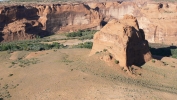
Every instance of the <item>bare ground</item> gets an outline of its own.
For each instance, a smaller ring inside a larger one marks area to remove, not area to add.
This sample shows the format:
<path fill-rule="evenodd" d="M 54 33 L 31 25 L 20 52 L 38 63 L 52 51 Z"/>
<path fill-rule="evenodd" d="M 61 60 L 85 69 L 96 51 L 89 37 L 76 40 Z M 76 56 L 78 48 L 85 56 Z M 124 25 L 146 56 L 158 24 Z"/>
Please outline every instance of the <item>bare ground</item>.
<path fill-rule="evenodd" d="M 177 96 L 177 71 L 176 66 L 177 60 L 172 58 L 164 58 L 160 60 L 162 61 L 155 60 L 155 62 L 151 61 L 141 67 L 143 68 L 138 71 L 138 75 L 134 76 L 129 75 L 125 72 L 117 65 L 110 66 L 100 59 L 101 54 L 97 54 L 93 56 L 89 57 L 90 49 L 61 49 L 59 50 L 54 50 L 35 52 L 26 52 L 22 51 L 9 54 L 6 52 L 0 52 L 0 91 L 0 98 L 3 98 L 3 100 L 174 100 Z M 16 59 L 9 59 L 11 58 L 18 58 Z"/>

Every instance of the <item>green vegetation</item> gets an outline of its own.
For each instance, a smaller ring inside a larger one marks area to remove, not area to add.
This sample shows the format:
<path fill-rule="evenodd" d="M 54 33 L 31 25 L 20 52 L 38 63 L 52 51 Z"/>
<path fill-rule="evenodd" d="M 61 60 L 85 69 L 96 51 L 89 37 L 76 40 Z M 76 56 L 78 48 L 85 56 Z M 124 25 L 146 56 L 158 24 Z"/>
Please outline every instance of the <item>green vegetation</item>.
<path fill-rule="evenodd" d="M 13 74 L 9 74 L 8 78 L 9 77 L 14 75 Z"/>
<path fill-rule="evenodd" d="M 21 50 L 28 51 L 39 51 L 43 50 L 56 49 L 63 48 L 64 46 L 65 45 L 55 42 L 54 42 L 51 44 L 45 44 L 40 42 L 43 40 L 34 39 L 36 40 L 28 40 L 20 41 L 12 42 L 0 43 L 0 51 L 11 51 L 9 52 L 14 51 L 23 51 Z"/>
<path fill-rule="evenodd" d="M 119 64 L 119 61 L 117 60 L 115 60 L 115 64 Z"/>
<path fill-rule="evenodd" d="M 169 65 L 165 62 L 161 62 L 165 65 L 163 66 L 165 66 Z"/>
<path fill-rule="evenodd" d="M 16 67 L 16 66 L 23 67 L 29 66 L 33 64 L 36 64 L 40 62 L 37 58 L 34 58 L 30 59 L 19 59 L 11 63 L 13 64 L 9 66 L 9 68 Z"/>
<path fill-rule="evenodd" d="M 151 54 L 154 55 L 166 57 L 170 57 L 177 58 L 177 47 L 176 46 L 172 46 L 160 44 L 154 44 L 156 43 L 152 44 L 150 42 L 150 47 L 151 45 L 150 50 Z"/>
<path fill-rule="evenodd" d="M 80 40 L 89 39 L 93 39 L 93 35 L 98 31 L 95 30 L 80 30 L 76 32 L 67 33 L 66 36 L 69 37 L 74 37 L 79 39 Z"/>
<path fill-rule="evenodd" d="M 170 56 L 174 58 L 177 58 L 177 47 L 176 49 L 168 48 L 161 48 L 157 49 L 153 48 L 150 48 L 150 50 L 153 56 L 154 55 L 163 56 L 170 57 Z"/>
<path fill-rule="evenodd" d="M 177 58 L 177 49 L 171 49 L 171 53 L 173 58 Z"/>
<path fill-rule="evenodd" d="M 152 62 L 155 63 L 156 62 L 155 59 L 152 59 Z"/>
<path fill-rule="evenodd" d="M 103 49 L 104 52 L 108 51 L 106 50 L 108 49 Z"/>
<path fill-rule="evenodd" d="M 72 46 L 75 48 L 86 48 L 91 49 L 93 45 L 93 42 L 87 42 L 83 43 L 80 43 L 77 45 Z"/>

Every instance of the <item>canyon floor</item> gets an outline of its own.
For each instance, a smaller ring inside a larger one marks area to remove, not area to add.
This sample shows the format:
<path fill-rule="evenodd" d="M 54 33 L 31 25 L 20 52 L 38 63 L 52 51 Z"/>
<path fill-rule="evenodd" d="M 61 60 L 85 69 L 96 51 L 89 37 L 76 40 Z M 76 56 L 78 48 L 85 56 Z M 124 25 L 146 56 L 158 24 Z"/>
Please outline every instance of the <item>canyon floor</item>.
<path fill-rule="evenodd" d="M 136 75 L 131 75 L 124 70 L 124 72 L 121 67 L 113 62 L 106 62 L 100 59 L 107 52 L 102 52 L 89 57 L 90 49 L 76 48 L 68 48 L 66 49 L 57 49 L 33 52 L 31 51 L 16 51 L 12 53 L 8 53 L 7 51 L 0 52 L 0 100 L 175 100 L 177 97 L 177 59 L 167 57 L 163 57 L 159 59 L 154 59 L 143 65 L 142 68 L 135 68 Z M 65 42 L 59 41 L 68 45 L 72 45 L 72 43 L 78 43 L 82 40 L 65 40 Z M 55 38 L 59 35 L 56 35 Z"/>

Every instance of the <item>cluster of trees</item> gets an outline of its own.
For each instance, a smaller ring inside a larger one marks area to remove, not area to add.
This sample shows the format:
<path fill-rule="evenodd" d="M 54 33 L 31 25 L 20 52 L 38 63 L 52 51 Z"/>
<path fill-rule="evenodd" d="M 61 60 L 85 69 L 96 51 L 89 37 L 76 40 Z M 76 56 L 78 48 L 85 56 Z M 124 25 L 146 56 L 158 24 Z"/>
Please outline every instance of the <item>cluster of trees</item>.
<path fill-rule="evenodd" d="M 93 43 L 94 42 L 86 42 L 84 43 L 79 43 L 79 44 L 72 47 L 76 48 L 85 48 L 92 49 Z"/>
<path fill-rule="evenodd" d="M 29 51 L 39 51 L 43 50 L 56 49 L 62 48 L 65 46 L 62 44 L 60 44 L 56 42 L 54 42 L 51 44 L 45 44 L 35 40 L 30 40 L 26 41 L 21 41 L 13 42 L 1 43 L 0 46 L 0 51 L 8 51 L 6 50 L 13 51 L 22 51 L 20 50 Z"/>
<path fill-rule="evenodd" d="M 80 30 L 76 32 L 72 32 L 65 35 L 68 37 L 76 37 L 81 40 L 88 39 L 93 39 L 93 35 L 98 31 L 95 30 Z"/>

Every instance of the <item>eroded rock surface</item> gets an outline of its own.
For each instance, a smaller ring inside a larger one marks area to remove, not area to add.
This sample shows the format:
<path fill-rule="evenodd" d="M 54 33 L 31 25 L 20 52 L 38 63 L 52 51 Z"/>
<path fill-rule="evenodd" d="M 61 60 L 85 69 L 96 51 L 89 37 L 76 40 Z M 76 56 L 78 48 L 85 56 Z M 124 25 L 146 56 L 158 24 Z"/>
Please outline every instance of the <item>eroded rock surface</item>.
<path fill-rule="evenodd" d="M 113 55 L 115 59 L 119 61 L 120 66 L 127 68 L 132 65 L 136 65 L 139 66 L 143 64 L 151 59 L 151 54 L 149 50 L 148 40 L 145 40 L 145 36 L 143 30 L 139 29 L 139 26 L 136 18 L 130 15 L 126 15 L 123 19 L 119 20 L 113 19 L 115 20 L 112 20 L 98 32 L 94 35 L 94 41 L 92 49 L 90 55 L 92 55 L 98 52 L 105 50 L 105 49 Z"/>
<path fill-rule="evenodd" d="M 177 27 L 177 6 L 174 2 L 174 4 L 170 3 L 146 3 L 148 4 L 141 6 L 138 13 L 142 15 L 138 17 L 137 18 L 139 22 L 140 28 L 144 30 L 145 32 L 146 38 L 149 42 L 154 43 L 161 43 L 173 45 L 173 44 L 177 45 L 176 38 L 177 30 L 176 25 Z"/>
<path fill-rule="evenodd" d="M 91 9 L 84 4 L 80 3 L 82 4 L 66 4 L 40 5 L 29 5 L 31 6 L 24 5 L 8 6 L 4 6 L 0 7 L 0 41 L 9 41 L 25 39 L 29 39 L 33 38 L 37 35 L 42 36 L 44 36 L 59 32 L 74 31 L 81 29 L 86 29 L 90 28 L 90 29 L 99 27 L 100 21 L 102 20 L 102 16 L 96 11 L 92 9 Z"/>
<path fill-rule="evenodd" d="M 0 42 L 5 41 L 9 41 L 25 39 L 30 39 L 36 37 L 36 35 L 42 36 L 51 35 L 49 34 L 68 32 L 80 30 L 85 29 L 95 29 L 99 30 L 105 25 L 113 18 L 117 19 L 121 19 L 126 14 L 132 15 L 136 17 L 139 23 L 139 27 L 145 31 L 146 38 L 149 42 L 156 43 L 161 43 L 173 45 L 177 45 L 176 36 L 177 38 L 177 5 L 174 3 L 163 3 L 151 2 L 147 0 L 136 0 L 130 2 L 126 1 L 122 2 L 117 1 L 117 2 L 113 1 L 101 2 L 74 3 L 56 4 L 44 4 L 12 5 L 0 5 Z"/>

